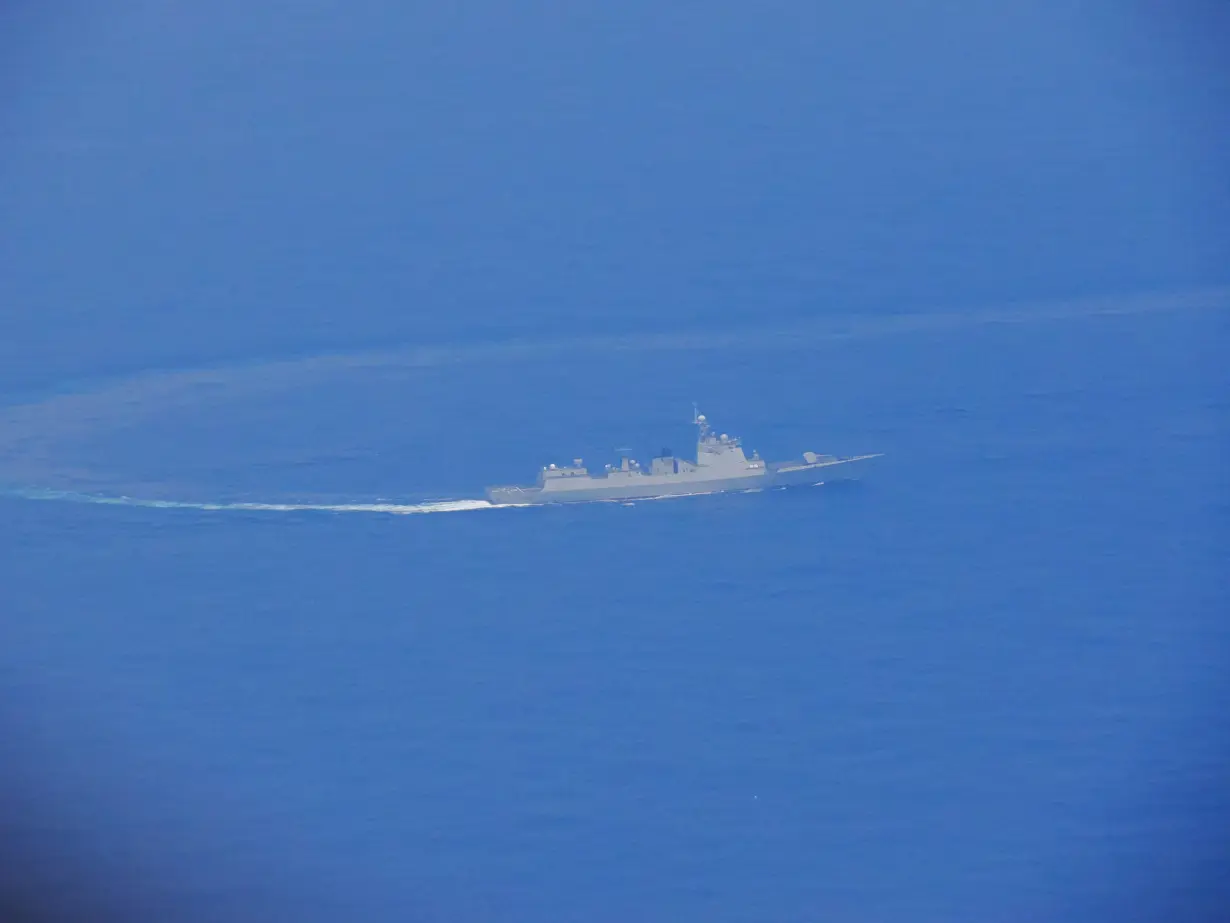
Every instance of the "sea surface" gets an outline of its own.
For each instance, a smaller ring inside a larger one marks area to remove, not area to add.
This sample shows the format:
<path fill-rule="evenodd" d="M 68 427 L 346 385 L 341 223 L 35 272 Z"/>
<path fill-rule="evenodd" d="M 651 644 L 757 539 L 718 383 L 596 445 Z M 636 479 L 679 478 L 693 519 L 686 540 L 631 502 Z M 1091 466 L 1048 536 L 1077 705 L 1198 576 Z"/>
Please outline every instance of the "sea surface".
<path fill-rule="evenodd" d="M 0 904 L 63 919 L 678 923 L 1224 920 L 1230 903 L 1227 693 L 1230 507 L 1230 122 L 1230 22 L 1223 3 L 820 4 L 403 4 L 385 0 L 156 4 L 6 4 L 0 20 Z M 858 483 L 620 504 L 495 509 L 480 499 L 487 484 L 531 482 L 542 464 L 693 451 L 692 405 L 766 459 L 883 452 Z"/>
<path fill-rule="evenodd" d="M 1198 308 L 1118 315 L 1070 313 L 1050 320 L 958 323 L 756 347 L 637 348 L 590 345 L 540 355 L 485 349 L 444 365 L 347 365 L 322 387 L 179 406 L 173 418 L 76 435 L 73 460 L 154 487 L 172 474 L 204 495 L 286 501 L 368 485 L 330 502 L 403 504 L 473 495 L 488 481 L 530 479 L 536 464 L 627 443 L 646 456 L 664 438 L 686 452 L 693 395 L 716 422 L 772 458 L 804 450 L 886 453 L 859 483 L 636 503 L 393 514 L 389 512 L 167 508 L 11 497 L 3 501 L 6 715 L 22 744 L 21 789 L 55 817 L 27 816 L 45 856 L 190 919 L 292 914 L 299 919 L 749 920 L 1140 919 L 1204 906 L 1228 813 L 1224 787 L 1225 568 L 1227 404 L 1218 352 L 1226 311 Z"/>

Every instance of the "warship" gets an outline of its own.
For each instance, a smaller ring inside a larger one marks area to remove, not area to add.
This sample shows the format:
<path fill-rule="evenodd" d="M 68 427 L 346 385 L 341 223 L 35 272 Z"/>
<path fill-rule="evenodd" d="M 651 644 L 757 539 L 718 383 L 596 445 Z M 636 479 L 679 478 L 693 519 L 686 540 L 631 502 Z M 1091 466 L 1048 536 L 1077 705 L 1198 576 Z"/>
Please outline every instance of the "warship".
<path fill-rule="evenodd" d="M 740 438 L 714 432 L 705 416 L 694 410 L 692 423 L 698 428 L 695 462 L 673 456 L 667 448 L 653 458 L 647 470 L 625 454 L 618 466 L 606 465 L 603 472 L 591 475 L 579 457 L 570 465 L 549 464 L 541 469 L 535 486 L 496 486 L 485 489 L 490 503 L 517 505 L 615 500 L 620 501 L 816 484 L 856 478 L 866 462 L 880 454 L 845 457 L 804 452 L 801 459 L 781 462 L 765 462 L 754 450 L 750 458 L 745 454 Z"/>

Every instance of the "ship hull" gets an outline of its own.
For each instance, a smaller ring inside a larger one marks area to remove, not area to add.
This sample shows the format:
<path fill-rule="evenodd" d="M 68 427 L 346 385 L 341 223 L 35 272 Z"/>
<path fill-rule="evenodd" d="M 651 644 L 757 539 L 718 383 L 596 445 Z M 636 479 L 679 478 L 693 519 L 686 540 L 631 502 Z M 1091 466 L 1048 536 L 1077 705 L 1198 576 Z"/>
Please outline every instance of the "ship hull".
<path fill-rule="evenodd" d="M 851 458 L 826 460 L 814 463 L 798 462 L 775 463 L 746 476 L 719 478 L 693 477 L 667 475 L 658 477 L 645 475 L 627 479 L 625 484 L 606 478 L 588 478 L 550 489 L 539 487 L 493 487 L 486 490 L 488 500 L 494 504 L 525 505 L 609 501 L 622 501 L 762 489 L 772 487 L 803 486 L 834 481 L 857 479 L 867 461 L 878 456 L 869 455 Z"/>

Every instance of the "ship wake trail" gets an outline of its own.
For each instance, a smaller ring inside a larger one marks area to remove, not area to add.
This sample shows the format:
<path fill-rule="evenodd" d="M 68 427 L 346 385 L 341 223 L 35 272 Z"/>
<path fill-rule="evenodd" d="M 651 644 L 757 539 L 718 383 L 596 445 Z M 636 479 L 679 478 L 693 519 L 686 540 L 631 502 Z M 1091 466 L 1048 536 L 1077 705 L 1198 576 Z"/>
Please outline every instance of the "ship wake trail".
<path fill-rule="evenodd" d="M 148 499 L 43 489 L 4 491 L 9 495 L 24 499 L 161 509 L 176 509 L 225 512 L 315 512 L 407 515 L 472 511 L 510 507 L 516 504 L 495 504 L 479 499 L 463 499 L 428 501 L 417 503 L 342 503 L 338 504 L 281 502 L 219 502 Z"/>

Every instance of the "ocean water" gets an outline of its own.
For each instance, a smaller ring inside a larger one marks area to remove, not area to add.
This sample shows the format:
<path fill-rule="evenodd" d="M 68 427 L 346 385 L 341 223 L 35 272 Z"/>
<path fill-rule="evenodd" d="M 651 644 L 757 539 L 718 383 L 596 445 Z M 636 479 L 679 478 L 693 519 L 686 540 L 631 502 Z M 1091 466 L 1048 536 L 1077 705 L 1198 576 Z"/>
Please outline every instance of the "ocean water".
<path fill-rule="evenodd" d="M 370 484 L 366 501 L 461 497 L 490 480 L 529 478 L 530 463 L 619 441 L 645 450 L 664 434 L 682 447 L 693 394 L 722 428 L 742 433 L 768 457 L 803 449 L 887 453 L 859 484 L 645 502 L 396 515 L 381 512 L 164 508 L 11 498 L 3 501 L 8 547 L 3 567 L 8 718 L 24 745 L 20 788 L 56 817 L 29 834 L 51 858 L 187 919 L 291 914 L 303 919 L 1105 919 L 1204 911 L 1222 896 L 1205 867 L 1224 856 L 1214 835 L 1230 816 L 1221 781 L 1225 655 L 1226 405 L 1219 354 L 1225 310 L 1203 308 L 1123 315 L 1071 314 L 1045 321 L 960 323 L 767 347 L 602 348 L 516 358 L 489 350 L 443 366 L 354 368 L 273 396 L 235 392 L 142 428 L 92 418 L 94 436 L 75 435 L 73 460 L 156 485 L 172 474 L 206 494 L 288 499 Z M 431 414 L 415 414 L 424 393 L 436 396 Z"/>
<path fill-rule="evenodd" d="M 1230 904 L 1226 733 L 1230 404 L 1227 186 L 1230 23 L 1221 4 L 855 4 L 557 7 L 302 2 L 2 8 L 0 21 L 0 909 L 79 919 L 448 921 L 1221 920 Z M 858 483 L 623 504 L 495 509 L 477 499 L 486 484 L 528 482 L 542 463 L 691 450 L 691 404 L 767 458 L 883 452 Z"/>

